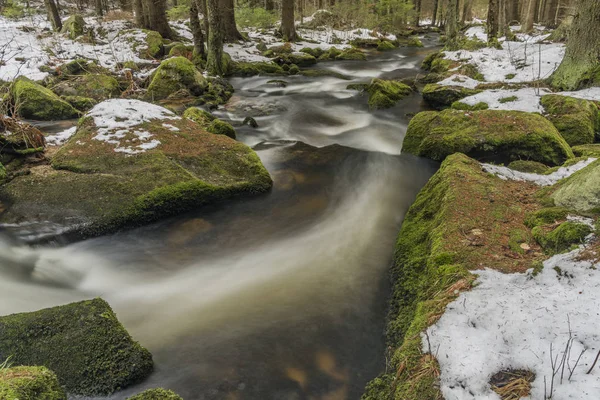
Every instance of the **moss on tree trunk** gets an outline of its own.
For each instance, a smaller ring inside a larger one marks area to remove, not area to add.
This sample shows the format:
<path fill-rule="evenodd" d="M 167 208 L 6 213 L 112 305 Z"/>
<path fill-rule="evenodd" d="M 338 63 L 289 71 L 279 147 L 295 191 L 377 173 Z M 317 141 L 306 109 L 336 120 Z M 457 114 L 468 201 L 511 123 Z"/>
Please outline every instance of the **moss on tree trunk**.
<path fill-rule="evenodd" d="M 294 13 L 294 0 L 282 0 L 282 18 L 281 31 L 284 41 L 294 42 L 297 38 L 297 35 L 295 30 Z"/>
<path fill-rule="evenodd" d="M 219 0 L 207 0 L 207 6 L 209 26 L 207 58 L 207 70 L 210 75 L 223 75 L 223 37 L 221 15 L 219 8 Z"/>

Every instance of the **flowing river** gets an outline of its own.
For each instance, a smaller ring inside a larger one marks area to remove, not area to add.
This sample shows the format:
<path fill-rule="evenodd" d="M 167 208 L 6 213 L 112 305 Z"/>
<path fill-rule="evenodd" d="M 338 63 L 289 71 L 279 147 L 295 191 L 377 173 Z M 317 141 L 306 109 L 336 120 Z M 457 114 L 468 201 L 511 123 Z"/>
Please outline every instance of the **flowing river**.
<path fill-rule="evenodd" d="M 108 301 L 132 336 L 153 353 L 156 371 L 145 382 L 108 397 L 119 400 L 150 387 L 171 388 L 187 400 L 204 399 L 359 399 L 366 383 L 384 369 L 385 340 L 383 336 L 388 292 L 388 271 L 402 218 L 418 192 L 437 167 L 435 163 L 400 153 L 409 115 L 425 109 L 418 93 L 407 97 L 391 110 L 369 112 L 366 96 L 345 89 L 349 83 L 368 82 L 372 77 L 399 78 L 414 77 L 428 48 L 373 53 L 366 62 L 332 62 L 318 65 L 351 76 L 351 82 L 334 78 L 285 77 L 286 88 L 268 82 L 272 77 L 232 78 L 236 91 L 228 107 L 215 113 L 237 125 L 238 139 L 254 147 L 275 181 L 271 194 L 217 205 L 129 231 L 73 243 L 62 237 L 44 245 L 26 246 L 20 240 L 34 241 L 41 233 L 23 226 L 1 228 L 9 236 L 0 238 L 0 315 L 28 311 L 99 296 Z M 239 126 L 245 116 L 254 116 L 260 127 Z"/>

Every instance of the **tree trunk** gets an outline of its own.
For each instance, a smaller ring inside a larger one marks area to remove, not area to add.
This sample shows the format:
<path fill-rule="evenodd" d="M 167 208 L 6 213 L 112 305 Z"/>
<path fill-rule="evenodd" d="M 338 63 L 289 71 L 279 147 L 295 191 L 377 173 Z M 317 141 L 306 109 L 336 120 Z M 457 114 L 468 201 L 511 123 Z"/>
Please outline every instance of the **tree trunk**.
<path fill-rule="evenodd" d="M 200 21 L 198 15 L 198 9 L 196 0 L 191 0 L 190 5 L 190 28 L 192 32 L 193 37 L 194 49 L 194 53 L 204 58 L 205 56 L 204 40 L 204 36 L 202 30 Z"/>
<path fill-rule="evenodd" d="M 526 12 L 526 18 L 524 18 L 524 23 L 522 31 L 528 33 L 533 31 L 534 24 L 534 20 L 535 12 L 537 4 L 537 0 L 528 0 Z"/>
<path fill-rule="evenodd" d="M 519 4 L 519 0 L 507 0 L 506 7 L 507 5 L 507 21 L 509 25 L 513 22 L 520 21 L 520 16 L 519 11 L 520 9 Z"/>
<path fill-rule="evenodd" d="M 434 0 L 433 10 L 432 19 L 432 26 L 435 26 L 437 21 L 437 17 L 439 5 L 439 0 Z"/>
<path fill-rule="evenodd" d="M 323 0 L 318 0 L 318 9 L 320 10 L 324 9 L 324 4 Z"/>
<path fill-rule="evenodd" d="M 127 11 L 131 12 L 132 10 L 132 4 L 130 0 L 119 0 L 119 8 L 123 11 Z"/>
<path fill-rule="evenodd" d="M 143 27 L 146 29 L 153 30 L 159 32 L 163 38 L 171 39 L 173 35 L 166 16 L 166 0 L 142 0 L 144 19 Z"/>
<path fill-rule="evenodd" d="M 422 0 L 413 0 L 414 2 L 415 13 L 414 22 L 414 26 L 418 27 L 420 26 L 420 22 L 422 5 Z"/>
<path fill-rule="evenodd" d="M 300 16 L 300 21 L 301 25 L 303 23 L 304 13 L 304 0 L 297 0 L 298 10 L 298 12 Z"/>
<path fill-rule="evenodd" d="M 464 0 L 463 7 L 463 11 L 461 21 L 462 25 L 463 24 L 468 21 L 471 21 L 473 17 L 472 14 L 472 8 L 473 0 Z"/>
<path fill-rule="evenodd" d="M 560 65 L 551 78 L 552 87 L 562 90 L 577 90 L 583 87 L 600 83 L 600 30 L 598 26 L 600 19 L 600 2 L 596 0 L 580 0 L 575 14 L 566 48 L 565 56 Z"/>
<path fill-rule="evenodd" d="M 488 36 L 488 42 L 493 44 L 497 41 L 498 35 L 498 2 L 500 0 L 490 0 L 489 3 L 487 20 Z"/>
<path fill-rule="evenodd" d="M 208 73 L 215 76 L 224 74 L 223 65 L 223 32 L 221 18 L 220 4 L 219 0 L 207 0 L 207 7 L 209 27 L 207 53 L 207 69 Z"/>
<path fill-rule="evenodd" d="M 62 30 L 62 24 L 58 11 L 57 7 L 54 1 L 55 0 L 45 0 L 45 4 L 49 19 L 53 28 L 53 30 L 58 31 Z"/>
<path fill-rule="evenodd" d="M 265 0 L 265 9 L 268 11 L 273 11 L 274 9 L 274 0 Z"/>
<path fill-rule="evenodd" d="M 223 32 L 223 40 L 226 42 L 231 42 L 240 40 L 244 40 L 244 38 L 238 30 L 237 28 L 235 19 L 234 2 L 233 0 L 220 0 L 221 21 Z"/>
<path fill-rule="evenodd" d="M 294 12 L 294 0 L 282 0 L 282 14 L 281 31 L 284 41 L 289 42 L 294 42 L 297 38 L 295 29 Z"/>
<path fill-rule="evenodd" d="M 451 43 L 455 41 L 458 34 L 458 23 L 457 6 L 458 0 L 448 0 L 447 9 L 445 31 L 447 38 L 447 43 Z"/>
<path fill-rule="evenodd" d="M 143 7 L 142 0 L 133 0 L 133 7 L 135 16 L 135 20 L 136 26 L 140 27 L 144 27 L 145 26 L 144 15 L 144 11 Z"/>
<path fill-rule="evenodd" d="M 209 34 L 209 21 L 208 16 L 207 5 L 206 0 L 196 0 L 197 5 L 199 10 L 203 17 L 204 33 L 205 37 L 208 38 Z"/>
<path fill-rule="evenodd" d="M 95 0 L 95 12 L 98 17 L 102 17 L 104 15 L 103 8 L 103 1 L 101 0 Z"/>

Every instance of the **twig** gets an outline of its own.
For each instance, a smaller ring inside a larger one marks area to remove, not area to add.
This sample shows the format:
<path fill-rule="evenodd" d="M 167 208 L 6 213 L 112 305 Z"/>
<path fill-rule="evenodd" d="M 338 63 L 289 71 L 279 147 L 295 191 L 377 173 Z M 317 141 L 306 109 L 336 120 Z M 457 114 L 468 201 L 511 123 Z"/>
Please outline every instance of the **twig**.
<path fill-rule="evenodd" d="M 594 368 L 597 362 L 600 357 L 600 350 L 599 350 L 597 355 L 596 356 L 596 357 L 591 367 L 587 372 L 587 374 L 590 374 Z"/>

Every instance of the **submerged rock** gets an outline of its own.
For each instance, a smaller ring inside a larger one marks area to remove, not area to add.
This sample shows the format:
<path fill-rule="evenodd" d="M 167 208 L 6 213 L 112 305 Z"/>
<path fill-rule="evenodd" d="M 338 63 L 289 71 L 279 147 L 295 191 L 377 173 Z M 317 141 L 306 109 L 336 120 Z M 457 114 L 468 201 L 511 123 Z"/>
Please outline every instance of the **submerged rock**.
<path fill-rule="evenodd" d="M 442 109 L 451 106 L 454 102 L 481 92 L 481 90 L 467 88 L 459 86 L 448 86 L 436 84 L 427 84 L 423 90 L 423 99 L 436 109 Z"/>
<path fill-rule="evenodd" d="M 552 122 L 569 145 L 574 146 L 594 143 L 596 135 L 600 134 L 600 112 L 597 105 L 593 102 L 586 100 L 578 99 L 566 96 L 549 94 L 541 97 L 541 103 L 545 110 L 545 116 Z"/>
<path fill-rule="evenodd" d="M 551 195 L 556 205 L 568 208 L 584 213 L 600 209 L 600 160 L 594 162 L 561 182 L 557 183 L 557 189 Z"/>
<path fill-rule="evenodd" d="M 153 371 L 152 355 L 132 339 L 117 319 L 111 308 L 104 300 L 94 299 L 28 313 L 16 314 L 0 317 L 0 359 L 5 359 L 10 355 L 13 365 L 42 365 L 55 372 L 61 385 L 70 393 L 84 395 L 105 395 L 143 380 Z"/>
<path fill-rule="evenodd" d="M 44 367 L 38 366 L 23 366 L 25 367 L 4 368 L 0 368 L 0 399 L 5 400 L 66 400 L 67 397 L 56 376 L 53 372 Z"/>
<path fill-rule="evenodd" d="M 128 398 L 127 400 L 184 400 L 173 391 L 160 388 L 156 388 L 154 389 L 149 389 L 141 393 Z"/>
<path fill-rule="evenodd" d="M 17 115 L 24 118 L 38 120 L 58 120 L 75 118 L 79 116 L 79 112 L 68 103 L 62 99 L 49 89 L 42 86 L 24 77 L 19 77 L 12 85 L 10 91 L 10 102 Z"/>
<path fill-rule="evenodd" d="M 571 149 L 551 123 L 538 114 L 515 111 L 488 110 L 468 112 L 448 109 L 440 112 L 429 111 L 419 113 L 410 121 L 403 146 L 404 152 L 440 161 L 454 153 L 460 152 L 482 161 L 492 161 L 506 163 L 520 159 L 537 161 L 550 166 L 562 165 L 565 160 L 574 157 Z"/>
<path fill-rule="evenodd" d="M 84 34 L 85 26 L 85 22 L 82 16 L 78 14 L 74 14 L 69 17 L 63 24 L 61 31 L 61 33 L 66 33 L 71 40 L 75 39 L 80 36 Z"/>
<path fill-rule="evenodd" d="M 152 100 L 159 100 L 167 98 L 170 95 L 180 90 L 186 90 L 194 96 L 198 96 L 202 95 L 208 86 L 207 80 L 191 61 L 183 57 L 174 57 L 163 61 L 159 67 L 154 73 L 145 98 Z"/>
<path fill-rule="evenodd" d="M 127 226 L 138 225 L 209 203 L 241 195 L 251 195 L 268 191 L 273 182 L 257 156 L 250 148 L 223 135 L 211 134 L 190 119 L 179 117 L 162 107 L 136 100 L 114 99 L 98 104 L 80 121 L 76 133 L 54 156 L 51 164 L 31 168 L 31 173 L 14 179 L 0 188 L 0 201 L 9 206 L 0 216 L 0 222 L 42 220 L 63 224 L 68 224 L 69 228 L 86 236 L 97 235 Z"/>
<path fill-rule="evenodd" d="M 397 102 L 412 92 L 412 89 L 408 86 L 400 82 L 392 80 L 386 80 L 375 78 L 371 82 L 367 89 L 369 96 L 368 104 L 371 109 L 381 109 L 393 107 Z"/>

